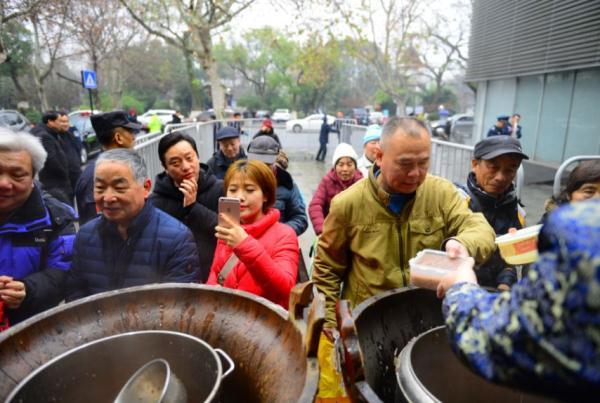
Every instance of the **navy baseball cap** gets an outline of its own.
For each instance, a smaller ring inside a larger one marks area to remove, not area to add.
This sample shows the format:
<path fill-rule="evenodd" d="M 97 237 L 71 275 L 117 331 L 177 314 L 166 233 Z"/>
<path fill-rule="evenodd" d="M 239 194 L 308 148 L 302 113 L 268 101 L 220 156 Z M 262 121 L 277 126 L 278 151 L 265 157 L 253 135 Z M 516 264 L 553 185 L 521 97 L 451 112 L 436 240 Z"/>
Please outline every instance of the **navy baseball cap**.
<path fill-rule="evenodd" d="M 222 128 L 217 132 L 216 136 L 216 140 L 218 141 L 231 138 L 240 137 L 240 133 L 239 133 L 238 129 L 235 128 L 230 126 L 227 126 Z"/>
<path fill-rule="evenodd" d="M 499 135 L 490 137 L 489 137 L 477 143 L 474 148 L 474 159 L 480 159 L 489 160 L 501 155 L 510 154 L 515 154 L 520 156 L 524 159 L 530 159 L 527 155 L 523 153 L 520 141 L 508 135 Z"/>
<path fill-rule="evenodd" d="M 96 133 L 110 133 L 115 127 L 121 127 L 129 129 L 134 132 L 138 132 L 142 128 L 141 124 L 130 121 L 124 111 L 115 111 L 111 112 L 103 113 L 93 115 L 90 117 L 91 123 Z"/>
<path fill-rule="evenodd" d="M 498 117 L 497 115 L 497 120 L 499 120 L 508 121 L 510 117 L 507 115 L 499 115 Z"/>

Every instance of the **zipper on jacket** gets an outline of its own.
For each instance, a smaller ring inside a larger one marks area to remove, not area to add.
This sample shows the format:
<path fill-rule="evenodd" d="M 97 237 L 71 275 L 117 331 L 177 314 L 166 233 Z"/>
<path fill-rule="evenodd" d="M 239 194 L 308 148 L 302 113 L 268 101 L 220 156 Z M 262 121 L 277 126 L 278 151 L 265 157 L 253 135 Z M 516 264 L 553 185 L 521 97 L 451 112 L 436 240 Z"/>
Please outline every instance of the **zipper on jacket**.
<path fill-rule="evenodd" d="M 406 274 L 404 268 L 402 267 L 403 261 L 403 257 L 402 238 L 403 240 L 402 233 L 401 218 L 399 218 L 399 222 L 398 220 L 396 224 L 397 226 L 397 230 L 399 238 L 399 257 L 400 269 L 403 281 L 403 285 L 405 288 L 408 284 L 408 282 L 406 278 Z"/>

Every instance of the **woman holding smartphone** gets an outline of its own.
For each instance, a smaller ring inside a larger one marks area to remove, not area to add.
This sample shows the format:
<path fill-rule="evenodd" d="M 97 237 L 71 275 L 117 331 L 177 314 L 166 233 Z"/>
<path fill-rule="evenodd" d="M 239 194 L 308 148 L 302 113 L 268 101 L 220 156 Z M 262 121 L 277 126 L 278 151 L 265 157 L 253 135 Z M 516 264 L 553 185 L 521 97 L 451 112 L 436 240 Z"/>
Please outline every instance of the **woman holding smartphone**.
<path fill-rule="evenodd" d="M 217 245 L 207 284 L 219 284 L 225 287 L 250 292 L 268 299 L 287 309 L 290 291 L 296 281 L 299 256 L 299 249 L 297 236 L 292 228 L 279 222 L 280 212 L 272 207 L 276 199 L 276 180 L 270 168 L 264 162 L 253 160 L 239 160 L 230 166 L 224 178 L 224 187 L 228 198 L 236 198 L 240 200 L 240 223 L 236 222 L 231 216 L 219 213 L 219 224 L 216 228 Z"/>

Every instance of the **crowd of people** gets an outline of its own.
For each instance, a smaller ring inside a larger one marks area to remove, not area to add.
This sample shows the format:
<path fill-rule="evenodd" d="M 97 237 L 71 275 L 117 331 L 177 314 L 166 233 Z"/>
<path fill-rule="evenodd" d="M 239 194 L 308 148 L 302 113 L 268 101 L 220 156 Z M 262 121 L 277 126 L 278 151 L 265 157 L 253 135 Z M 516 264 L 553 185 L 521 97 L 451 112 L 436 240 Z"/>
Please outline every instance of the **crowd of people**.
<path fill-rule="evenodd" d="M 428 173 L 431 157 L 431 138 L 426 124 L 414 118 L 392 118 L 383 126 L 368 126 L 360 159 L 351 145 L 340 142 L 333 153 L 332 165 L 319 184 L 307 210 L 301 191 L 288 169 L 289 160 L 268 118 L 244 150 L 239 126 L 225 125 L 214 134 L 219 149 L 204 164 L 193 137 L 177 132 L 163 135 L 157 148 L 163 172 L 150 179 L 144 159 L 131 148 L 140 125 L 130 120 L 125 112 L 117 111 L 93 115 L 91 121 L 104 151 L 82 171 L 69 141 L 66 114 L 48 113 L 33 134 L 0 130 L 0 330 L 59 304 L 113 289 L 160 282 L 201 283 L 247 291 L 287 308 L 291 289 L 297 281 L 300 258 L 298 237 L 307 230 L 309 216 L 317 240 L 312 275 L 317 290 L 326 297 L 326 322 L 320 346 L 331 350 L 336 337 L 335 302 L 343 297 L 353 306 L 384 291 L 409 285 L 409 260 L 423 249 L 439 249 L 469 262 L 441 282 L 437 293 L 444 298 L 444 315 L 453 346 L 482 375 L 495 380 L 562 382 L 567 386 L 597 387 L 600 382 L 599 297 L 600 202 L 586 200 L 600 197 L 600 160 L 582 163 L 569 175 L 563 195 L 548 205 L 560 206 L 545 218 L 539 245 L 540 258 L 519 281 L 516 267 L 505 263 L 495 247 L 495 237 L 526 226 L 524 209 L 512 184 L 523 160 L 528 159 L 519 142 L 520 128 L 515 121 L 510 130 L 483 139 L 474 146 L 472 170 L 461 185 Z M 218 212 L 220 197 L 236 198 L 240 203 L 239 222 Z M 317 160 L 324 160 L 330 125 L 324 119 L 322 132 L 325 148 L 318 151 Z"/>

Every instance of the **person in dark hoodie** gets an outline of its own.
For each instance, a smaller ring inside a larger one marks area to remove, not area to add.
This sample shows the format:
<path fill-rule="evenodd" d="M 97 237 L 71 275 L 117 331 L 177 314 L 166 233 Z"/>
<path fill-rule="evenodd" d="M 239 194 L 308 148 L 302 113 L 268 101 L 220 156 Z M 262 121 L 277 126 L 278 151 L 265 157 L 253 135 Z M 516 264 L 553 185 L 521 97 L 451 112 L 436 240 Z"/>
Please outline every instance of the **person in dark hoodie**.
<path fill-rule="evenodd" d="M 224 195 L 222 180 L 217 179 L 210 171 L 208 166 L 199 162 L 196 143 L 191 137 L 183 133 L 175 132 L 164 137 L 160 140 L 158 150 L 160 159 L 165 171 L 157 175 L 153 192 L 150 199 L 154 206 L 162 210 L 185 224 L 193 233 L 197 246 L 200 262 L 200 282 L 205 282 L 208 277 L 216 245 L 215 233 L 214 229 L 217 224 L 218 198 Z"/>
<path fill-rule="evenodd" d="M 294 181 L 290 173 L 285 169 L 287 166 L 287 158 L 280 148 L 280 146 L 274 138 L 268 135 L 261 135 L 252 140 L 248 146 L 247 153 L 249 160 L 259 160 L 270 166 L 277 180 L 276 197 L 275 207 L 280 213 L 280 217 L 279 221 L 292 227 L 298 236 L 305 232 L 308 226 L 308 221 L 305 204 L 301 193 L 297 185 Z"/>
<path fill-rule="evenodd" d="M 280 148 L 281 148 L 281 142 L 278 136 L 274 131 L 273 124 L 272 120 L 268 117 L 266 117 L 263 121 L 261 125 L 261 129 L 253 136 L 253 140 L 260 136 L 269 136 L 273 138 L 278 143 Z"/>

